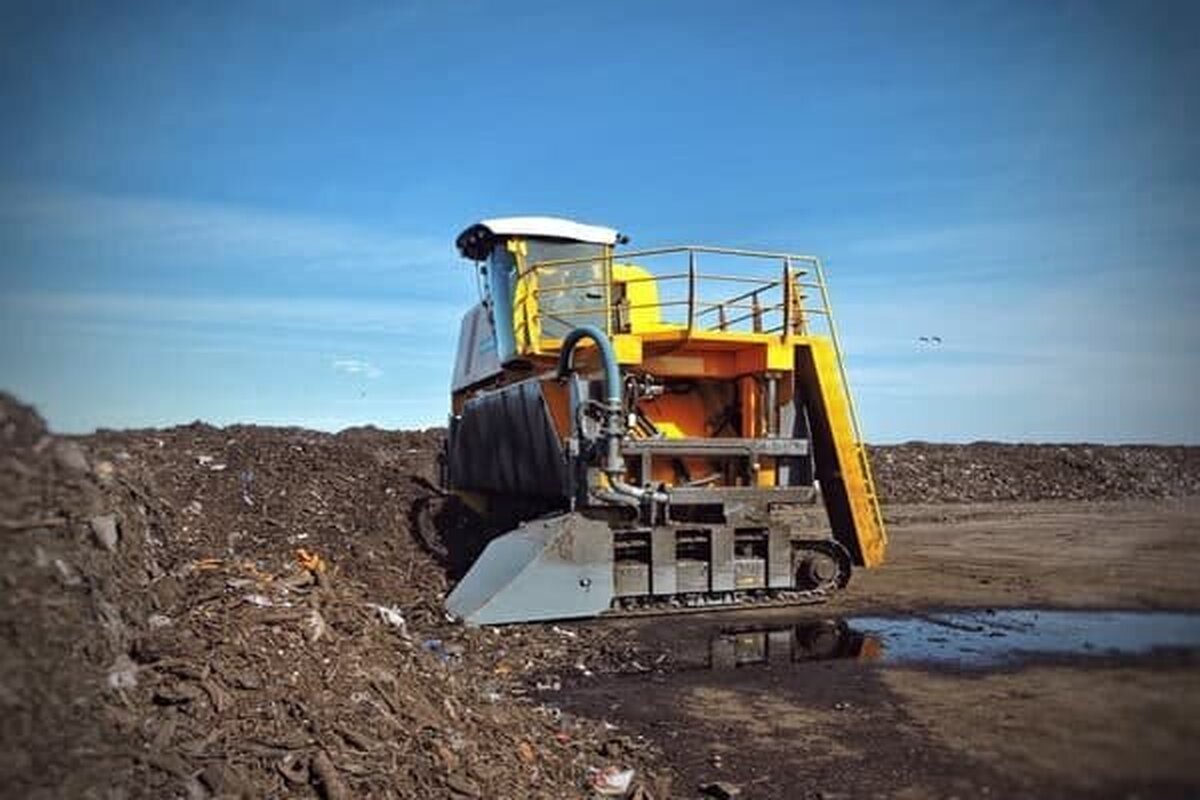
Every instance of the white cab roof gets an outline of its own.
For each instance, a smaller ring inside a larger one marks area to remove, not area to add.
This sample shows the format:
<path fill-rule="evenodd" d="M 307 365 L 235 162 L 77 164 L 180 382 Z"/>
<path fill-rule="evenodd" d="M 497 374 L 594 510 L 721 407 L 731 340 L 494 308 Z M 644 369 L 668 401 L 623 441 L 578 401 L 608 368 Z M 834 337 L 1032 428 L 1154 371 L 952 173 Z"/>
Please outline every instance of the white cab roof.
<path fill-rule="evenodd" d="M 485 259 L 495 239 L 513 236 L 556 239 L 606 245 L 613 245 L 619 242 L 620 234 L 615 229 L 581 223 L 567 219 L 547 216 L 522 216 L 486 219 L 468 227 L 457 237 L 456 244 L 463 257 L 479 260 Z"/>

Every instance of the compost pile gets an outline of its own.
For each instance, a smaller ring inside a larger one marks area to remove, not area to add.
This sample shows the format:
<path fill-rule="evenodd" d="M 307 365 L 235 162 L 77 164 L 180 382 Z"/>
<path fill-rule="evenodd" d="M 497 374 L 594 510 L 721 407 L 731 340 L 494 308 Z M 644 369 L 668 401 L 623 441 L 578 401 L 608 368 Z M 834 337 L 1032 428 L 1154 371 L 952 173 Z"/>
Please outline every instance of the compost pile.
<path fill-rule="evenodd" d="M 34 411 L 0 392 L 0 581 L 0 787 L 17 797 L 348 797 L 553 798 L 590 796 L 596 769 L 632 777 L 629 796 L 667 798 L 671 776 L 654 747 L 596 720 L 565 717 L 553 704 L 558 682 L 610 671 L 644 671 L 649 661 L 622 632 L 605 626 L 522 626 L 478 632 L 450 622 L 441 609 L 451 570 L 419 543 L 412 524 L 414 504 L 430 500 L 442 432 L 354 429 L 331 435 L 298 429 L 194 424 L 164 430 L 104 431 L 85 437 L 53 437 Z M 1159 497 L 1200 493 L 1200 448 L 909 444 L 872 449 L 881 494 L 889 503 Z"/>
<path fill-rule="evenodd" d="M 72 439 L 51 436 L 35 412 L 0 394 L 0 533 L 5 539 L 0 606 L 0 749 L 0 784 L 11 797 L 586 797 L 594 770 L 633 771 L 632 792 L 643 797 L 667 797 L 666 772 L 654 770 L 655 750 L 598 721 L 566 717 L 531 683 L 549 667 L 586 671 L 619 667 L 632 657 L 601 632 L 548 626 L 475 631 L 448 622 L 441 609 L 447 573 L 408 532 L 412 501 L 431 492 L 418 479 L 432 475 L 440 433 L 358 429 L 331 435 L 293 429 L 191 425 L 165 430 L 108 432 Z"/>
<path fill-rule="evenodd" d="M 1031 502 L 1053 500 L 1094 501 L 1187 497 L 1200 494 L 1200 447 L 1125 445 L 1127 446 L 976 443 L 962 445 L 914 443 L 869 448 L 872 466 L 883 503 L 945 503 L 1011 501 Z"/>

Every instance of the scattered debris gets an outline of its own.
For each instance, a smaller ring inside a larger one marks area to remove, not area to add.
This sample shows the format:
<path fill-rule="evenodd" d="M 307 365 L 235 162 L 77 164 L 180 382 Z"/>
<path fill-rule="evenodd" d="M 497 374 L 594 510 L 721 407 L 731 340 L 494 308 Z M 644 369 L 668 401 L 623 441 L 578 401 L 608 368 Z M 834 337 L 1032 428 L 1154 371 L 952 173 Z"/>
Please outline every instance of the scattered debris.
<path fill-rule="evenodd" d="M 295 551 L 296 560 L 300 567 L 312 573 L 317 574 L 326 572 L 327 565 L 323 558 L 319 555 L 300 548 Z"/>
<path fill-rule="evenodd" d="M 167 615 L 155 613 L 148 616 L 147 621 L 147 625 L 151 630 L 170 626 L 172 623 L 172 619 Z"/>
<path fill-rule="evenodd" d="M 698 788 L 703 796 L 717 800 L 732 800 L 741 796 L 741 788 L 734 784 L 724 781 L 705 783 Z"/>
<path fill-rule="evenodd" d="M 138 665 L 126 654 L 122 653 L 117 658 L 108 671 L 107 680 L 108 687 L 112 689 L 133 689 L 137 684 Z"/>
<path fill-rule="evenodd" d="M 446 779 L 446 785 L 455 795 L 470 798 L 481 798 L 482 794 L 477 784 L 469 778 L 461 775 L 452 773 Z"/>
<path fill-rule="evenodd" d="M 110 513 L 93 517 L 89 521 L 89 527 L 98 544 L 110 553 L 114 553 L 118 550 L 119 538 L 119 531 L 116 517 Z"/>
<path fill-rule="evenodd" d="M 410 531 L 413 500 L 435 493 L 411 476 L 434 480 L 440 433 L 350 430 L 334 436 L 290 429 L 240 427 L 222 431 L 199 423 L 161 431 L 100 432 L 81 441 L 92 463 L 119 464 L 108 482 L 92 471 L 66 473 L 54 458 L 53 441 L 34 414 L 8 423 L 0 412 L 0 520 L 53 522 L 35 535 L 25 528 L 4 535 L 11 558 L 0 561 L 5 613 L 19 620 L 12 646 L 0 650 L 1 675 L 30 670 L 30 664 L 57 664 L 46 683 L 9 710 L 9 731 L 34 731 L 48 723 L 65 752 L 109 752 L 110 740 L 129 745 L 113 758 L 39 770 L 5 788 L 15 796 L 50 796 L 68 780 L 84 782 L 98 796 L 207 797 L 221 796 L 500 797 L 558 798 L 579 786 L 579 763 L 597 759 L 609 733 L 600 722 L 566 717 L 558 710 L 527 701 L 539 668 L 570 670 L 587 647 L 589 670 L 623 666 L 630 658 L 625 649 L 606 650 L 601 634 L 580 629 L 473 630 L 447 620 L 441 604 L 448 585 L 445 569 Z M 650 748 L 624 758 L 641 774 L 652 774 L 657 752 Z M 208 478 L 219 462 L 241 480 Z"/>
<path fill-rule="evenodd" d="M 313 608 L 310 612 L 307 621 L 309 632 L 309 640 L 314 643 L 324 637 L 328 631 L 328 626 L 323 616 L 317 608 Z"/>
<path fill-rule="evenodd" d="M 598 794 L 604 796 L 624 797 L 628 792 L 635 774 L 634 769 L 625 769 L 614 766 L 609 766 L 602 769 L 592 768 L 589 772 L 589 785 Z"/>
<path fill-rule="evenodd" d="M 62 558 L 54 558 L 53 563 L 63 584 L 68 587 L 74 587 L 82 584 L 82 579 L 74 568 Z"/>
<path fill-rule="evenodd" d="M 522 626 L 496 631 L 464 628 L 447 619 L 441 604 L 451 579 L 410 527 L 413 501 L 437 494 L 413 478 L 435 482 L 440 432 L 351 429 L 338 434 L 249 426 L 220 429 L 199 423 L 164 430 L 102 431 L 76 441 L 52 437 L 32 411 L 0 393 L 0 520 L 4 521 L 1 620 L 12 639 L 0 651 L 2 676 L 39 672 L 39 682 L 27 687 L 4 682 L 6 724 L 0 732 L 0 752 L 27 752 L 52 740 L 60 752 L 113 754 L 100 759 L 53 760 L 10 779 L 4 791 L 22 797 L 63 795 L 69 780 L 100 797 L 560 797 L 581 795 L 581 765 L 611 763 L 592 788 L 641 796 L 665 771 L 653 743 L 623 744 L 609 725 L 536 703 L 535 686 L 550 692 L 594 674 L 662 668 L 661 663 L 599 627 Z M 992 499 L 992 492 L 1013 499 L 1076 496 L 1200 494 L 1200 448 L 1032 448 L 1004 445 L 935 446 L 911 444 L 875 451 L 881 490 L 889 498 Z M 235 475 L 253 474 L 253 486 L 215 474 L 227 467 Z M 1030 474 L 1000 474 L 1005 458 Z"/>
<path fill-rule="evenodd" d="M 458 645 L 447 643 L 440 639 L 428 639 L 423 641 L 421 646 L 423 650 L 437 657 L 444 663 L 460 658 L 463 653 L 463 648 Z"/>
<path fill-rule="evenodd" d="M 97 479 L 102 483 L 107 483 L 113 480 L 115 473 L 115 467 L 111 461 L 102 460 L 95 463 L 93 467 L 93 472 Z"/>
<path fill-rule="evenodd" d="M 386 624 L 397 629 L 401 636 L 407 640 L 408 637 L 407 623 L 400 608 L 393 606 L 384 606 L 372 603 L 366 605 L 376 610 L 381 620 Z"/>
<path fill-rule="evenodd" d="M 63 469 L 70 472 L 85 473 L 90 470 L 89 462 L 80 445 L 72 441 L 60 440 L 55 442 L 52 449 L 54 462 Z"/>
<path fill-rule="evenodd" d="M 319 751 L 312 759 L 311 768 L 317 783 L 326 800 L 350 800 L 353 796 L 326 751 Z"/>

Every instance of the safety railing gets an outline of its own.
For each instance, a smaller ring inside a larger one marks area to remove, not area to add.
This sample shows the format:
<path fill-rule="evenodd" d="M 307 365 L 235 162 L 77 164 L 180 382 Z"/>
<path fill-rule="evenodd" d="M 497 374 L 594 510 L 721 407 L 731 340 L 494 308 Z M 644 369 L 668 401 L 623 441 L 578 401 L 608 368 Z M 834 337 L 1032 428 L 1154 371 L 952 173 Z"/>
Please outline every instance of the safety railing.
<path fill-rule="evenodd" d="M 819 261 L 813 256 L 701 246 L 688 246 L 610 253 L 606 256 L 548 260 L 526 265 L 519 275 L 518 287 L 524 285 L 534 302 L 526 304 L 533 314 L 524 327 L 518 314 L 516 333 L 556 340 L 581 321 L 593 323 L 610 333 L 632 332 L 637 320 L 688 331 L 726 331 L 786 335 L 806 333 L 813 322 L 831 317 L 821 279 L 812 280 L 809 275 L 820 271 Z M 700 268 L 701 255 L 706 259 L 705 269 Z"/>
<path fill-rule="evenodd" d="M 847 400 L 860 465 L 870 494 L 876 491 L 858 417 L 849 388 L 841 344 L 821 260 L 812 255 L 693 245 L 618 252 L 607 250 L 604 255 L 558 259 L 522 264 L 518 275 L 514 333 L 534 352 L 549 348 L 579 324 L 593 324 L 610 334 L 663 331 L 749 333 L 769 336 L 826 335 L 830 339 Z M 872 503 L 881 530 L 878 501 Z"/>

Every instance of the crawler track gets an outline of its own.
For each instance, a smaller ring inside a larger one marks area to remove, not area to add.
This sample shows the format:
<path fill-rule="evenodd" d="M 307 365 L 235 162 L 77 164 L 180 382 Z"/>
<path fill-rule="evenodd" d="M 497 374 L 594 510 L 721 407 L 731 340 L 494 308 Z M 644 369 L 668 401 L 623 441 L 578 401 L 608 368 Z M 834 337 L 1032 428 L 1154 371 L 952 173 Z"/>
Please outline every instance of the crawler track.
<path fill-rule="evenodd" d="M 618 598 L 614 600 L 612 608 L 604 614 L 604 618 L 625 617 L 639 617 L 726 611 L 750 610 L 811 605 L 818 605 L 828 601 L 833 594 L 826 590 L 797 591 L 793 590 L 781 590 L 773 592 L 737 592 L 710 594 L 693 594 L 658 597 L 651 596 Z"/>

